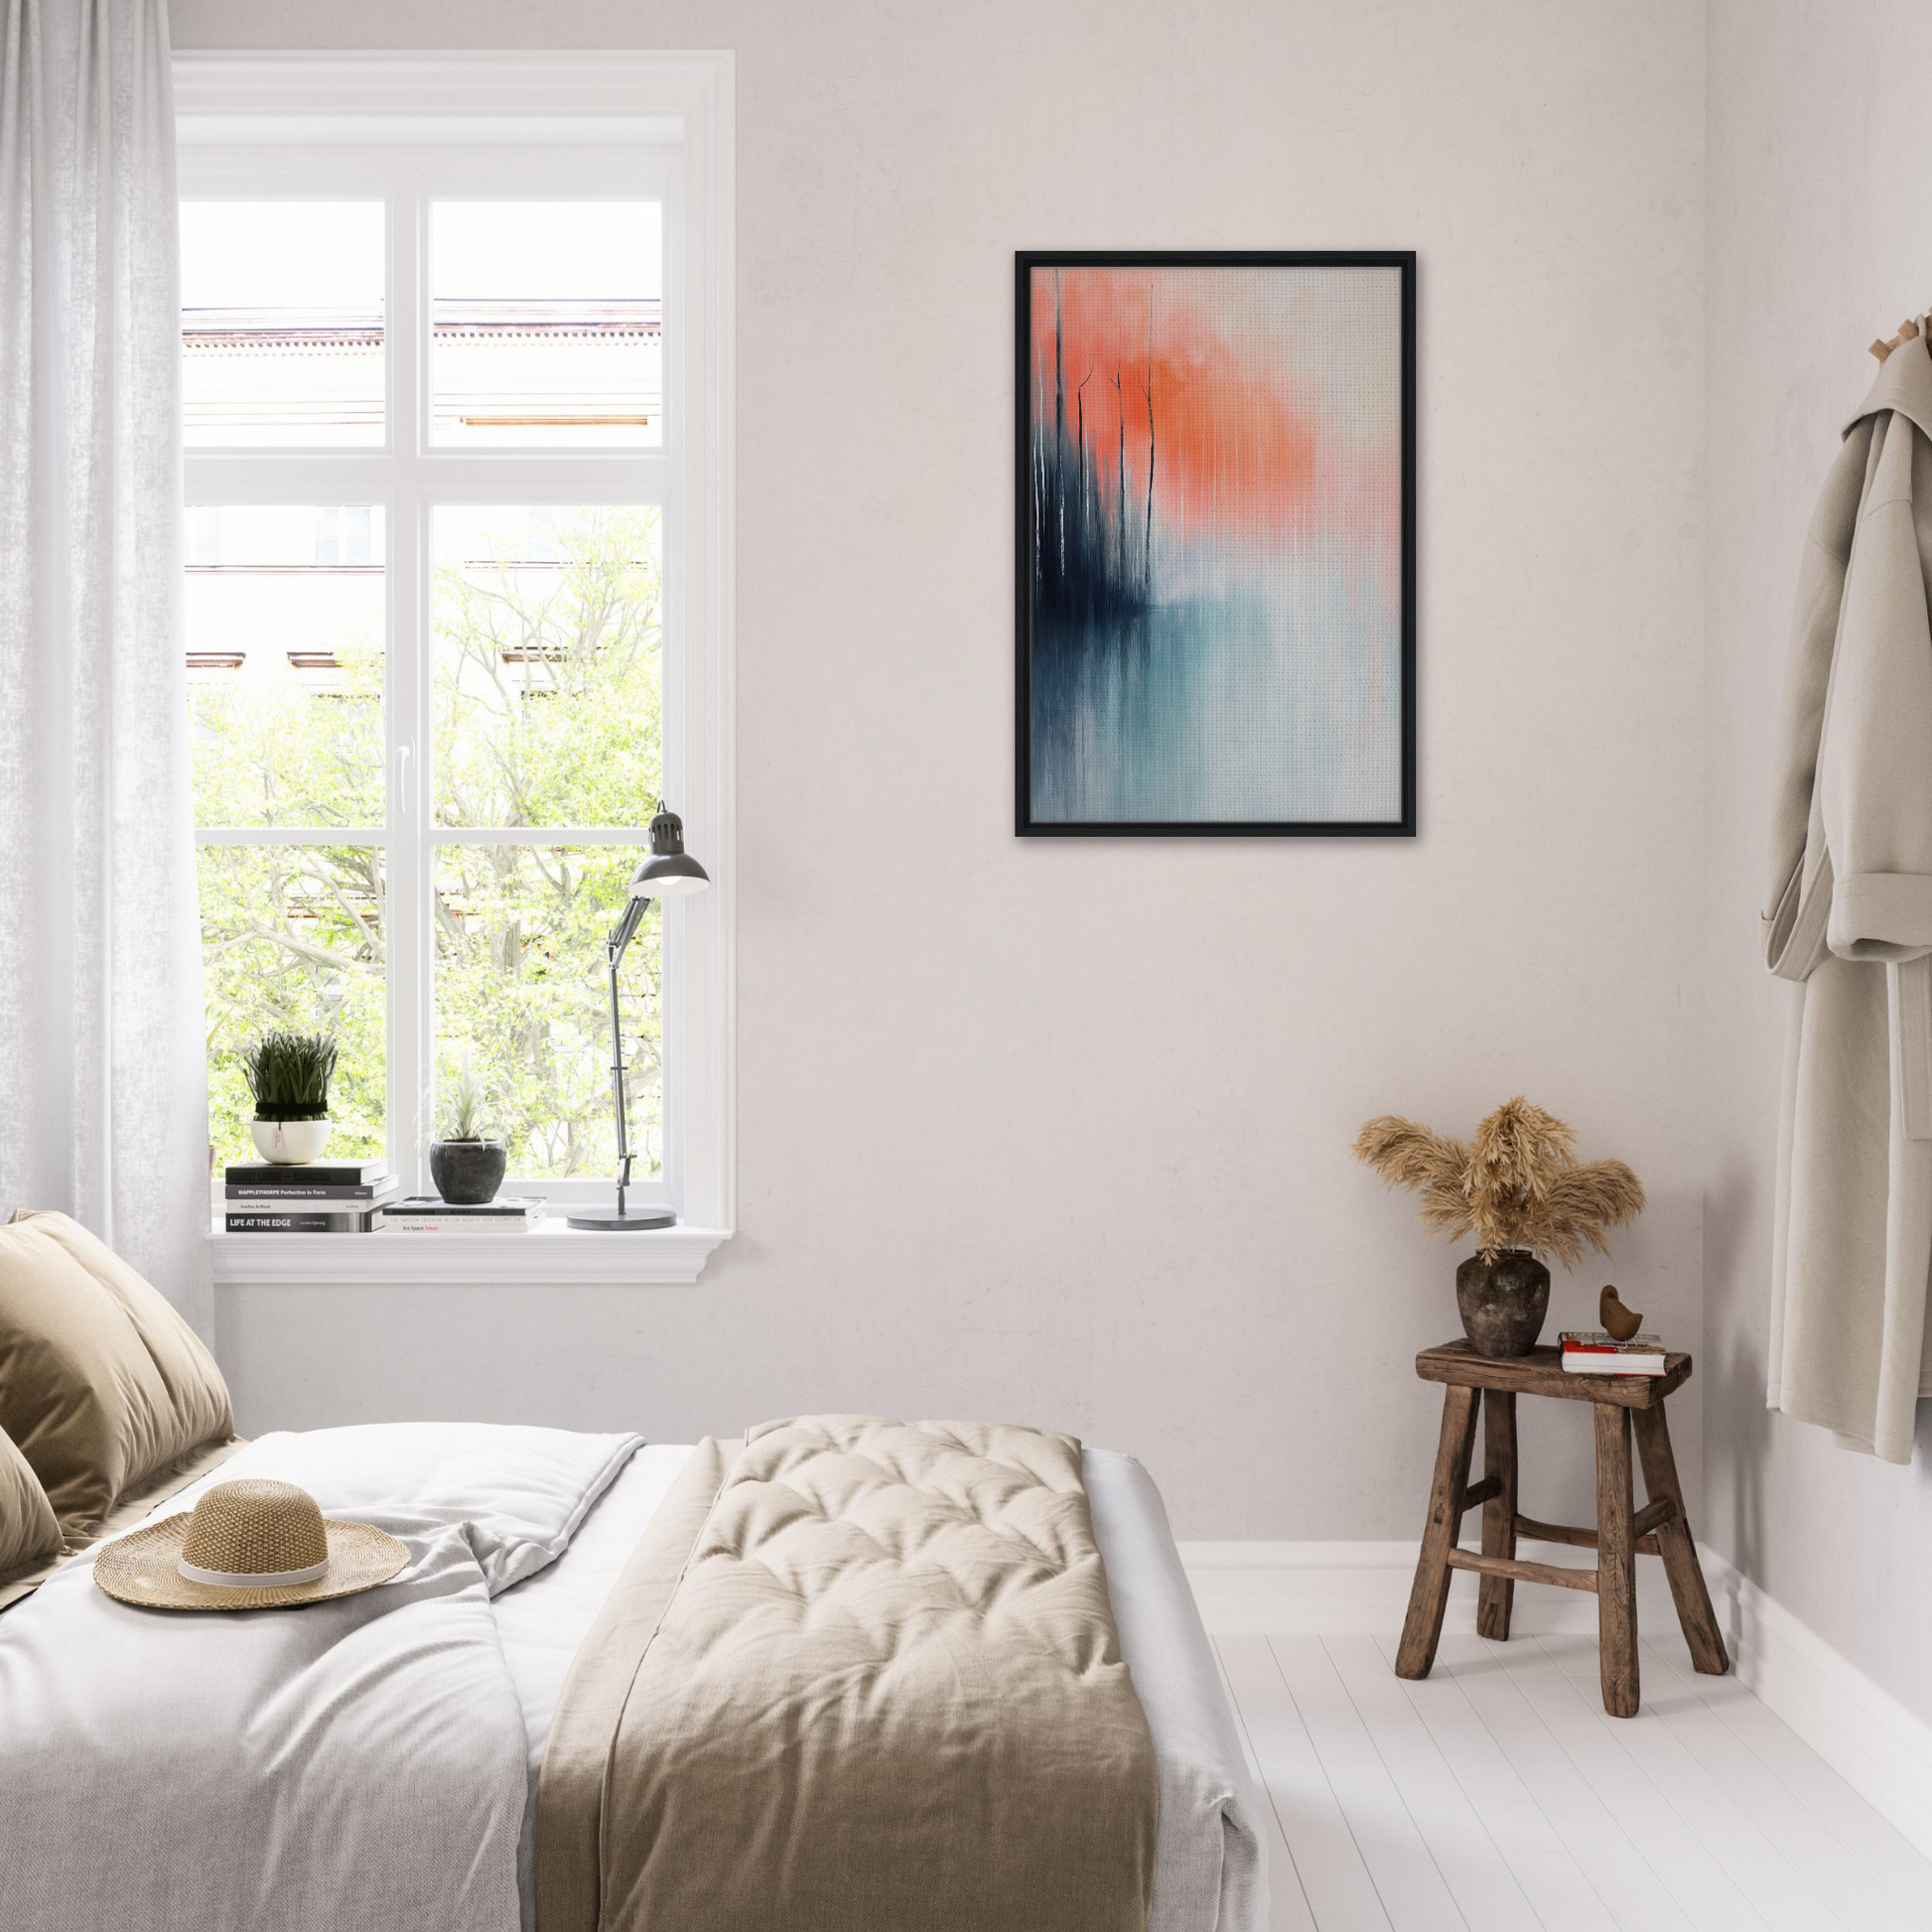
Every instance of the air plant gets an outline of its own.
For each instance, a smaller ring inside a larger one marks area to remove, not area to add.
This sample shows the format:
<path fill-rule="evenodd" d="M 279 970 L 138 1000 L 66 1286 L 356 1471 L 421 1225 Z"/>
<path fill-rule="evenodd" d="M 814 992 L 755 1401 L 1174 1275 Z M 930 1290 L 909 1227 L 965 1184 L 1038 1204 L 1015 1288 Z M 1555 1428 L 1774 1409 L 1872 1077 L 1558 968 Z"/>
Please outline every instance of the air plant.
<path fill-rule="evenodd" d="M 275 1031 L 262 1035 L 242 1053 L 242 1069 L 255 1103 L 256 1118 L 265 1121 L 302 1121 L 328 1118 L 328 1088 L 337 1064 L 338 1043 L 327 1035 L 306 1035 Z"/>
<path fill-rule="evenodd" d="M 1646 1206 L 1643 1187 L 1634 1173 L 1619 1161 L 1577 1162 L 1575 1133 L 1569 1125 L 1519 1095 L 1481 1121 L 1471 1142 L 1465 1143 L 1395 1115 L 1367 1121 L 1354 1141 L 1353 1154 L 1389 1182 L 1418 1192 L 1424 1225 L 1450 1238 L 1473 1233 L 1485 1260 L 1514 1249 L 1557 1258 L 1574 1268 L 1588 1245 L 1607 1255 L 1607 1231 L 1632 1220 Z"/>
<path fill-rule="evenodd" d="M 440 1136 L 445 1142 L 483 1143 L 491 1138 L 485 1119 L 487 1104 L 485 1091 L 466 1063 L 452 1085 L 443 1113 L 444 1130 Z"/>

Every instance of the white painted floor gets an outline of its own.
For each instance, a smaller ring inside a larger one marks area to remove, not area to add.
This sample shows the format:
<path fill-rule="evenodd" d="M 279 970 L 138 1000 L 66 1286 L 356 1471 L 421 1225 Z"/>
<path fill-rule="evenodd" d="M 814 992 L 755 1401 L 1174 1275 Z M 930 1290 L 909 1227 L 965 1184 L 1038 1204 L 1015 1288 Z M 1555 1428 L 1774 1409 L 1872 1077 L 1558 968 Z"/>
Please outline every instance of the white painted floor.
<path fill-rule="evenodd" d="M 1446 1632 L 1431 1679 L 1410 1684 L 1393 1676 L 1394 1636 L 1220 1636 L 1217 1641 L 1256 1775 L 1273 1806 L 1272 1932 L 1436 1932 L 1439 1927 L 1483 1932 L 1727 1932 L 1728 1928 L 1870 1932 L 1932 1927 L 1932 1864 L 1735 1678 L 1698 1677 L 1678 1643 L 1643 1642 L 1641 1715 L 1621 1722 L 1601 1713 L 1593 1639 L 1523 1634 L 1504 1644 Z"/>

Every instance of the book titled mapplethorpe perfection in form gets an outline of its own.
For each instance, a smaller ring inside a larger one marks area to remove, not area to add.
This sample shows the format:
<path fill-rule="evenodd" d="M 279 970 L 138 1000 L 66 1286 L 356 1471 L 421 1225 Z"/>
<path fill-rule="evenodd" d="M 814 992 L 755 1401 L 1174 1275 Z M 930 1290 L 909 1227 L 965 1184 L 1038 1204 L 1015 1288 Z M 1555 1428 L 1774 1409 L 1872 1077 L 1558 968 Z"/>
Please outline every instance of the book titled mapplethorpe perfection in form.
<path fill-rule="evenodd" d="M 227 1165 L 224 1177 L 228 1190 L 240 1187 L 266 1187 L 276 1192 L 327 1187 L 369 1187 L 387 1178 L 387 1163 L 380 1158 L 361 1162 L 319 1162 L 303 1164 L 248 1163 Z"/>

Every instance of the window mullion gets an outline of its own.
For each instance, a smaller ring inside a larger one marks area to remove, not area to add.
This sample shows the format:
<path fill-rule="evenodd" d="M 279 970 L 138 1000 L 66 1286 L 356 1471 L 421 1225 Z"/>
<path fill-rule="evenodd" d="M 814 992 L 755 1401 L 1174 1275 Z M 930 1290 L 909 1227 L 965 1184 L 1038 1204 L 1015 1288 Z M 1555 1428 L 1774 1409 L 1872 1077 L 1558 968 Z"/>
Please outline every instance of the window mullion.
<path fill-rule="evenodd" d="M 514 847 L 603 846 L 626 846 L 642 848 L 648 844 L 648 825 L 615 826 L 586 826 L 526 825 L 456 827 L 441 824 L 435 831 L 436 843 L 443 846 L 509 846 Z"/>
<path fill-rule="evenodd" d="M 428 872 L 425 848 L 429 754 L 425 686 L 427 585 L 424 580 L 425 509 L 419 493 L 404 484 L 418 447 L 416 426 L 421 377 L 421 195 L 413 170 L 400 168 L 389 195 L 387 352 L 389 383 L 387 418 L 390 513 L 394 529 L 390 555 L 389 752 L 390 897 L 389 1059 L 388 1064 L 390 1160 L 405 1191 L 424 1192 L 430 1020 Z"/>

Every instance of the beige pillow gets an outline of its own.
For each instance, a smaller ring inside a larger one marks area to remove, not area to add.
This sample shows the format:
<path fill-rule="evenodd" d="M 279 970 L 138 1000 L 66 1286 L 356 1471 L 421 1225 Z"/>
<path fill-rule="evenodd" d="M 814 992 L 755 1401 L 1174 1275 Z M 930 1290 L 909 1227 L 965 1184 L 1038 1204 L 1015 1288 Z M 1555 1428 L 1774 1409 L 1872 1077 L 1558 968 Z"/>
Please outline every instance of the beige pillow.
<path fill-rule="evenodd" d="M 0 1423 L 38 1476 L 65 1532 L 88 1534 L 120 1496 L 182 1457 L 233 1434 L 229 1397 L 219 1370 L 201 1340 L 159 1293 L 101 1243 L 64 1213 L 22 1211 L 0 1230 Z"/>
<path fill-rule="evenodd" d="M 0 1430 L 0 1584 L 41 1566 L 62 1552 L 62 1533 L 52 1505 L 33 1470 L 7 1434 Z"/>

